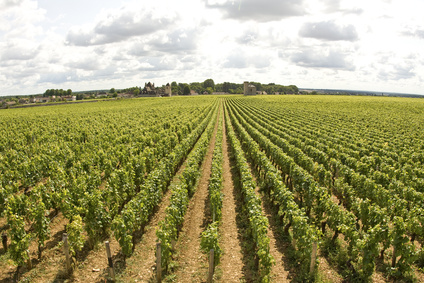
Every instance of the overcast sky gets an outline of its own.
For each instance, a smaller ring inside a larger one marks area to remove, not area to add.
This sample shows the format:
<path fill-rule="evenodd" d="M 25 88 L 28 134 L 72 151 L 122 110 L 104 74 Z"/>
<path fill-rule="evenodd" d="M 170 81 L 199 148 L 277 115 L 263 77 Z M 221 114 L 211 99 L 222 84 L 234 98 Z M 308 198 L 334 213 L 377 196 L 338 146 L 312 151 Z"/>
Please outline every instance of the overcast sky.
<path fill-rule="evenodd" d="M 144 85 L 149 80 L 159 85 L 174 81 L 181 82 L 201 82 L 211 77 L 217 83 L 226 81 L 241 83 L 246 80 L 264 83 L 294 84 L 301 88 L 320 88 L 366 90 L 389 92 L 402 92 L 424 94 L 424 1 L 420 0 L 232 0 L 153 0 L 148 1 L 86 0 L 0 0 L 0 95 L 10 95 L 43 93 L 46 89 L 55 88 L 78 90 L 121 88 Z"/>

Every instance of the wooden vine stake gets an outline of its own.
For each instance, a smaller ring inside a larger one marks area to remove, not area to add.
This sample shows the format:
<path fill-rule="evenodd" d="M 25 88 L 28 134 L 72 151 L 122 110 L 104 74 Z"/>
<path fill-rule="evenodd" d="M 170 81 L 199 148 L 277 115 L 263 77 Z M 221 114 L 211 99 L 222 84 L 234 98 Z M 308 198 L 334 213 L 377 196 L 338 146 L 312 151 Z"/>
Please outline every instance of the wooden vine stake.
<path fill-rule="evenodd" d="M 108 260 L 108 265 L 109 275 L 112 280 L 115 281 L 115 275 L 111 253 L 109 241 L 106 241 L 105 243 L 107 256 Z"/>
<path fill-rule="evenodd" d="M 71 269 L 70 255 L 69 252 L 68 237 L 67 233 L 65 233 L 63 234 L 64 250 L 66 262 L 66 272 L 69 272 Z"/>
<path fill-rule="evenodd" d="M 209 259 L 209 270 L 207 283 L 212 283 L 213 279 L 214 269 L 214 249 L 212 249 L 210 250 Z"/>
<path fill-rule="evenodd" d="M 392 265 L 390 266 L 395 267 L 396 265 L 396 258 L 397 260 L 396 251 L 396 246 L 394 246 L 393 253 L 392 261 Z"/>
<path fill-rule="evenodd" d="M 7 252 L 8 249 L 7 244 L 7 234 L 5 233 L 3 233 L 1 237 L 2 237 L 2 242 L 4 251 Z"/>
<path fill-rule="evenodd" d="M 314 242 L 313 244 L 311 257 L 310 270 L 310 274 L 312 275 L 314 271 L 316 261 L 317 251 L 317 242 Z"/>
<path fill-rule="evenodd" d="M 32 264 L 29 250 L 26 250 L 27 258 L 28 256 L 27 262 L 27 266 L 30 271 L 32 268 Z"/>
<path fill-rule="evenodd" d="M 157 243 L 156 246 L 156 255 L 157 259 L 156 260 L 157 282 L 161 282 L 162 278 L 161 279 L 162 275 L 161 258 L 161 243 Z"/>

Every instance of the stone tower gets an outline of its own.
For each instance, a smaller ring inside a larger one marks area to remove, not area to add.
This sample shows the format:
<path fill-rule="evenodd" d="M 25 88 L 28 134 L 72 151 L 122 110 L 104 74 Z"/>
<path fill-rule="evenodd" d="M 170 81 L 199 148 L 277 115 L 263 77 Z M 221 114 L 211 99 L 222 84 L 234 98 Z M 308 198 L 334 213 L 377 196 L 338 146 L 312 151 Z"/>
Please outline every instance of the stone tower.
<path fill-rule="evenodd" d="M 172 91 L 171 86 L 168 82 L 165 87 L 165 95 L 171 97 L 172 95 Z"/>
<path fill-rule="evenodd" d="M 247 95 L 248 93 L 249 83 L 250 82 L 246 81 L 244 83 L 244 95 Z"/>

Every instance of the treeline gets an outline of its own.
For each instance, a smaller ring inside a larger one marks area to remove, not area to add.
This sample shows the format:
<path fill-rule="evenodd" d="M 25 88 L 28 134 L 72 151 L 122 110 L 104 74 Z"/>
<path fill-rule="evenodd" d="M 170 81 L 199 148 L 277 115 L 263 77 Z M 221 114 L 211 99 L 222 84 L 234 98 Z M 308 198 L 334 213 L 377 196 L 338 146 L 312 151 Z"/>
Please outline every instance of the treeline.
<path fill-rule="evenodd" d="M 185 93 L 183 90 L 189 87 L 189 90 L 193 90 L 199 94 L 211 94 L 214 92 L 221 92 L 233 94 L 243 94 L 244 90 L 244 85 L 235 83 L 227 82 L 215 84 L 212 79 L 208 79 L 203 82 L 194 82 L 189 84 L 185 84 L 173 82 L 171 85 L 173 93 L 183 94 L 188 94 L 191 92 Z M 258 82 L 250 82 L 249 84 L 255 85 L 257 91 L 265 92 L 268 94 L 299 94 L 299 90 L 296 85 L 292 85 L 286 86 L 273 83 L 266 84 L 262 84 Z"/>
<path fill-rule="evenodd" d="M 65 90 L 61 89 L 47 89 L 43 95 L 43 97 L 60 96 L 68 96 L 72 95 L 72 90 L 70 89 Z"/>
<path fill-rule="evenodd" d="M 266 84 L 262 84 L 258 82 L 248 82 L 255 86 L 257 91 L 265 92 L 268 94 L 298 94 L 299 90 L 297 86 L 293 85 L 286 86 L 273 83 Z M 215 89 L 216 92 L 223 92 L 233 94 L 242 94 L 244 90 L 243 84 L 240 84 L 228 82 L 225 82 L 220 84 L 216 84 Z"/>
<path fill-rule="evenodd" d="M 181 83 L 174 81 L 171 84 L 172 95 L 189 95 L 193 92 L 199 94 L 211 94 L 215 92 L 218 92 L 234 94 L 243 94 L 244 90 L 243 82 L 242 84 L 227 82 L 215 84 L 214 79 L 207 79 L 203 82 Z M 267 94 L 299 94 L 299 90 L 297 86 L 291 85 L 286 86 L 273 83 L 266 84 L 262 84 L 259 82 L 248 82 L 255 86 L 257 91 L 264 92 Z M 128 88 L 116 90 L 112 87 L 108 94 L 114 97 L 121 93 L 128 93 L 138 96 L 142 91 L 142 87 L 137 86 Z M 72 95 L 72 89 L 65 90 L 61 89 L 47 89 L 43 95 L 44 97 L 61 96 L 67 96 Z M 92 94 L 93 96 L 97 94 L 107 94 L 106 90 L 101 92 L 85 92 L 85 94 Z M 84 95 L 81 93 L 76 94 L 77 100 L 84 99 Z"/>

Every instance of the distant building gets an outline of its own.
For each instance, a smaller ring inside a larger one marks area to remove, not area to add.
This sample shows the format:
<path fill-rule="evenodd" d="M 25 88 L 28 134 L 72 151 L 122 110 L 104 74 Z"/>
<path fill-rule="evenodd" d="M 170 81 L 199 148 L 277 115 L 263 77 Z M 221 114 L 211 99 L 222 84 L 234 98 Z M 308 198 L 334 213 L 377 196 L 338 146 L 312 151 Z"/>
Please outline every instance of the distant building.
<path fill-rule="evenodd" d="M 250 82 L 245 81 L 244 84 L 244 95 L 256 95 L 256 87 L 254 85 L 250 84 L 248 83 Z"/>
<path fill-rule="evenodd" d="M 50 102 L 50 97 L 34 97 L 30 99 L 30 102 L 33 103 L 45 103 Z"/>
<path fill-rule="evenodd" d="M 133 94 L 129 93 L 120 93 L 116 95 L 120 98 L 132 98 L 133 96 Z"/>
<path fill-rule="evenodd" d="M 154 83 L 148 82 L 149 83 L 145 83 L 145 86 L 141 92 L 141 94 L 156 95 L 157 93 Z"/>
<path fill-rule="evenodd" d="M 63 101 L 76 101 L 76 96 L 63 96 L 61 97 Z"/>
<path fill-rule="evenodd" d="M 171 86 L 168 82 L 165 87 L 165 92 L 163 96 L 171 97 L 172 95 L 172 91 Z"/>
<path fill-rule="evenodd" d="M 168 97 L 172 96 L 172 91 L 171 86 L 168 82 L 165 87 L 155 87 L 155 84 L 150 82 L 146 83 L 145 82 L 145 87 L 143 88 L 141 92 L 141 96 L 149 96 L 164 97 Z"/>

